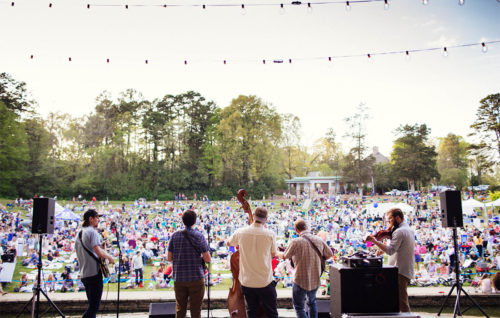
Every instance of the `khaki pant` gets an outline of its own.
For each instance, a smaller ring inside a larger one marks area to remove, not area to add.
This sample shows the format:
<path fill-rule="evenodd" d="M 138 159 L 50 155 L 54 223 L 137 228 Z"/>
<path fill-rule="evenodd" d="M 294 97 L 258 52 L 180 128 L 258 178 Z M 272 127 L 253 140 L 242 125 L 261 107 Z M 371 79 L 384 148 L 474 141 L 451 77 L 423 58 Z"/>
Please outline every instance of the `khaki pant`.
<path fill-rule="evenodd" d="M 407 288 L 410 282 L 410 279 L 400 274 L 398 274 L 399 299 L 399 304 L 401 313 L 402 312 L 410 312 L 410 309 L 408 297 Z"/>
<path fill-rule="evenodd" d="M 188 282 L 174 282 L 174 287 L 176 302 L 176 318 L 186 318 L 187 304 L 189 299 L 191 318 L 201 318 L 201 311 L 205 288 L 204 283 L 204 278 L 196 281 Z"/>

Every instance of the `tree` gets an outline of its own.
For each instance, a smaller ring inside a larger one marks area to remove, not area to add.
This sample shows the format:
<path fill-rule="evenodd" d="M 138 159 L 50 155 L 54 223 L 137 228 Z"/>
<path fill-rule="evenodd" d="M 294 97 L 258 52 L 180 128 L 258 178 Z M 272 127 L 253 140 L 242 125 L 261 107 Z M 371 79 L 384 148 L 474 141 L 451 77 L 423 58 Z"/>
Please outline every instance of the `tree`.
<path fill-rule="evenodd" d="M 467 152 L 468 146 L 461 136 L 458 136 L 450 133 L 445 137 L 441 139 L 438 149 L 437 165 L 437 169 L 441 177 L 441 184 L 448 185 L 455 185 L 459 190 L 467 184 Z"/>
<path fill-rule="evenodd" d="M 227 184 L 240 185 L 249 185 L 260 180 L 263 176 L 270 176 L 270 180 L 280 173 L 278 145 L 282 134 L 281 117 L 274 109 L 255 96 L 245 96 L 241 95 L 237 98 L 232 100 L 231 104 L 222 110 L 219 128 L 220 138 L 219 143 L 221 152 L 223 168 L 223 182 Z"/>
<path fill-rule="evenodd" d="M 475 122 L 470 126 L 474 131 L 469 135 L 476 137 L 481 141 L 477 144 L 477 148 L 483 149 L 489 151 L 493 151 L 500 156 L 500 93 L 489 95 L 481 100 L 479 108 L 477 109 Z"/>
<path fill-rule="evenodd" d="M 424 124 L 406 125 L 399 127 L 396 131 L 396 136 L 400 136 L 394 141 L 393 150 L 391 157 L 391 162 L 393 165 L 394 173 L 400 178 L 407 181 L 409 183 L 411 191 L 415 191 L 415 186 L 418 182 L 421 185 L 427 183 L 433 178 L 438 176 L 436 165 L 436 160 L 437 154 L 433 145 L 430 145 L 428 140 L 430 133 L 430 129 Z"/>
<path fill-rule="evenodd" d="M 25 165 L 28 159 L 28 149 L 26 141 L 26 134 L 22 124 L 17 121 L 17 116 L 13 111 L 8 109 L 3 102 L 0 102 L 0 189 L 0 195 L 11 197 L 19 194 L 15 185 L 19 185 L 25 174 Z"/>
<path fill-rule="evenodd" d="M 10 74 L 4 72 L 0 74 L 0 101 L 3 102 L 6 107 L 14 112 L 19 115 L 26 112 L 33 112 L 35 103 L 30 98 L 26 86 L 26 82 L 19 82 L 14 79 Z"/>
<path fill-rule="evenodd" d="M 370 182 L 373 172 L 373 165 L 375 162 L 375 158 L 371 155 L 366 155 L 367 148 L 366 144 L 365 123 L 369 118 L 368 109 L 365 104 L 361 103 L 357 108 L 355 114 L 350 117 L 344 119 L 349 126 L 349 132 L 345 135 L 351 138 L 354 145 L 350 149 L 348 154 L 344 157 L 343 171 L 343 175 L 346 181 L 354 183 L 358 187 L 358 191 L 362 196 L 363 184 Z"/>
<path fill-rule="evenodd" d="M 292 114 L 283 114 L 282 117 L 282 128 L 283 132 L 281 140 L 282 160 L 282 164 L 285 175 L 290 179 L 300 174 L 300 169 L 301 165 L 298 154 L 300 150 L 300 127 L 301 129 L 300 119 L 296 116 Z"/>

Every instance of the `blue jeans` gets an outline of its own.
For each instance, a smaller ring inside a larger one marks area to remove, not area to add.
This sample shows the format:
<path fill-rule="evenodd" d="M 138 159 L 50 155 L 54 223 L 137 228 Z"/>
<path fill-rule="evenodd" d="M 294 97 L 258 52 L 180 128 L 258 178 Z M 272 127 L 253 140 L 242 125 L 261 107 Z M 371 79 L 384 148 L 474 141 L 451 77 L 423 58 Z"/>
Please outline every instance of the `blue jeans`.
<path fill-rule="evenodd" d="M 103 280 L 102 275 L 100 272 L 96 275 L 91 277 L 82 278 L 81 280 L 84 286 L 88 301 L 88 307 L 84 314 L 83 313 L 83 318 L 95 318 L 99 310 L 103 289 Z"/>
<path fill-rule="evenodd" d="M 313 290 L 309 291 L 304 290 L 299 286 L 294 283 L 293 287 L 292 298 L 294 309 L 295 309 L 297 318 L 307 318 L 309 315 L 309 318 L 318 318 L 318 313 L 316 299 L 317 288 Z M 306 315 L 304 307 L 306 296 L 307 298 L 308 312 L 308 316 Z"/>

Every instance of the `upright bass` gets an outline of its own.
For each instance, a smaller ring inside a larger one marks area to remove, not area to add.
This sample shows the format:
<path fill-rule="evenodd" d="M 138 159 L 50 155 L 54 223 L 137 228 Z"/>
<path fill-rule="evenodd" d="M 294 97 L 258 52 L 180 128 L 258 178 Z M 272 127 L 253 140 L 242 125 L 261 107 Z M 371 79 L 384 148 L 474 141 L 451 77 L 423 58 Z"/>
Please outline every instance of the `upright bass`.
<path fill-rule="evenodd" d="M 232 255 L 230 261 L 231 270 L 233 278 L 233 282 L 232 286 L 229 291 L 228 300 L 228 307 L 229 313 L 231 318 L 246 318 L 246 312 L 245 305 L 244 296 L 241 289 L 241 284 L 239 280 L 239 267 L 240 255 L 239 251 L 235 251 Z M 237 198 L 239 202 L 240 202 L 245 213 L 248 213 L 249 217 L 249 224 L 252 224 L 253 222 L 252 212 L 249 204 L 245 198 L 247 194 L 246 190 L 240 189 L 237 193 Z"/>

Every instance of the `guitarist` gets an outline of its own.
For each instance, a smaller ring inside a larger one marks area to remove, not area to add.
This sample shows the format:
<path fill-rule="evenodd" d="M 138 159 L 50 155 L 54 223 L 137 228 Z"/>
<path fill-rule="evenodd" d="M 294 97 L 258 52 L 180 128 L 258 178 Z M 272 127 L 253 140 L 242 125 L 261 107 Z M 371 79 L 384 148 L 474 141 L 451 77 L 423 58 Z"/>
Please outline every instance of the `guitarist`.
<path fill-rule="evenodd" d="M 85 288 L 88 301 L 88 307 L 82 318 L 95 318 L 98 312 L 100 305 L 103 288 L 103 280 L 102 273 L 96 258 L 107 259 L 111 264 L 115 264 L 113 258 L 101 248 L 100 238 L 96 230 L 99 223 L 99 215 L 94 209 L 89 209 L 84 214 L 84 220 L 82 225 L 81 236 L 78 233 L 75 244 L 75 248 L 80 267 L 81 280 Z"/>
<path fill-rule="evenodd" d="M 297 318 L 318 318 L 318 313 L 316 299 L 316 293 L 321 283 L 320 278 L 323 271 L 320 256 L 326 260 L 334 255 L 326 243 L 319 237 L 311 233 L 308 229 L 306 223 L 303 219 L 299 219 L 294 223 L 294 227 L 299 237 L 292 240 L 285 252 L 278 255 L 285 259 L 292 259 L 296 268 L 293 284 L 292 299 Z M 306 299 L 309 308 L 307 317 L 304 306 Z"/>
<path fill-rule="evenodd" d="M 276 240 L 274 232 L 263 227 L 266 223 L 268 214 L 267 210 L 263 207 L 257 207 L 254 212 L 254 222 L 245 228 L 239 229 L 230 237 L 227 243 L 230 247 L 239 245 L 240 257 L 239 265 L 240 269 L 238 278 L 241 284 L 246 306 L 247 316 L 249 318 L 257 317 L 257 313 L 260 302 L 268 318 L 278 318 L 276 284 L 273 278 L 272 263 L 272 259 L 276 254 Z"/>

